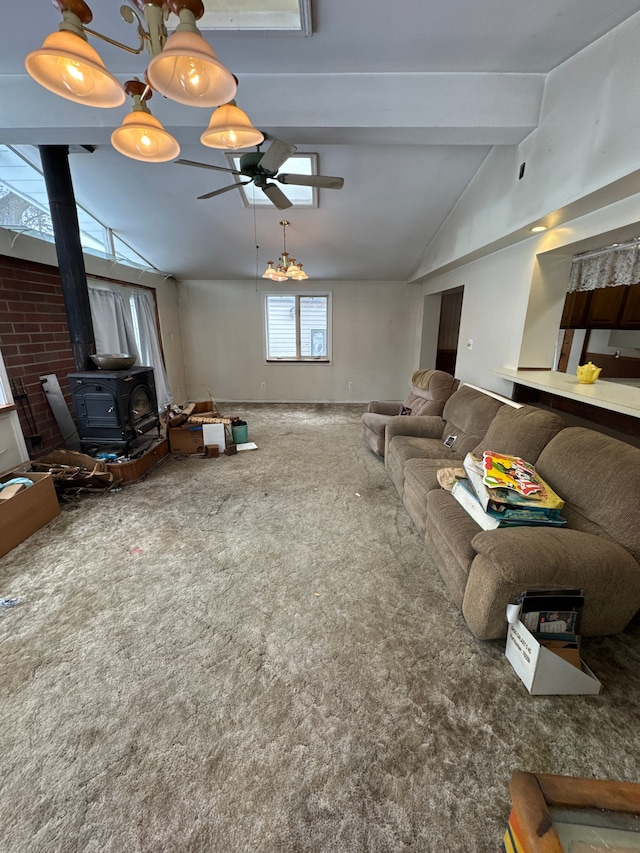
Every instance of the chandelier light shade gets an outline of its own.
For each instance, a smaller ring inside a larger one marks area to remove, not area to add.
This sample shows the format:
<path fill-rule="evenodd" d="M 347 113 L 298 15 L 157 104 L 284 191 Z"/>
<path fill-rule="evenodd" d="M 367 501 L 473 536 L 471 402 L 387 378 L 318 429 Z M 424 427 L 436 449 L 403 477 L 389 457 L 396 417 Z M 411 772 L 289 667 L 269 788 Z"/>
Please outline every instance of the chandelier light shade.
<path fill-rule="evenodd" d="M 147 78 L 152 88 L 171 100 L 190 106 L 213 107 L 230 102 L 237 91 L 237 81 L 233 74 L 219 62 L 213 50 L 200 33 L 194 21 L 204 13 L 204 8 L 200 0 L 171 0 L 168 5 L 180 18 L 180 23 L 173 34 L 168 38 L 162 51 L 153 57 L 147 69 Z"/>
<path fill-rule="evenodd" d="M 133 97 L 134 103 L 132 110 L 124 119 L 122 125 L 113 132 L 111 139 L 113 147 L 127 157 L 148 162 L 164 162 L 175 159 L 180 154 L 180 146 L 173 136 L 166 131 L 158 120 L 152 115 L 145 102 L 152 95 L 147 86 L 137 80 L 128 82 L 125 87 L 128 94 Z"/>
<path fill-rule="evenodd" d="M 203 145 L 214 148 L 235 150 L 260 145 L 264 140 L 264 135 L 254 127 L 246 114 L 235 103 L 232 99 L 229 103 L 219 106 L 213 113 L 208 127 L 203 133 L 200 138 Z"/>
<path fill-rule="evenodd" d="M 93 107 L 108 108 L 120 106 L 126 99 L 125 91 L 119 81 L 109 73 L 98 53 L 88 43 L 85 36 L 69 30 L 61 30 L 48 35 L 41 48 L 28 54 L 25 60 L 25 67 L 30 76 L 48 90 L 66 99 Z"/>
<path fill-rule="evenodd" d="M 234 101 L 238 80 L 219 60 L 196 26 L 205 11 L 202 0 L 129 0 L 130 5 L 120 6 L 121 17 L 128 23 L 137 22 L 139 46 L 131 47 L 89 28 L 93 15 L 85 0 L 51 0 L 63 17 L 58 31 L 47 36 L 41 48 L 30 52 L 25 59 L 26 69 L 32 78 L 53 93 L 72 101 L 94 107 L 110 108 L 122 105 L 126 99 L 125 88 L 107 69 L 99 55 L 87 42 L 87 33 L 132 54 L 140 54 L 146 49 L 152 57 L 146 70 L 146 79 L 149 87 L 169 99 L 188 106 L 222 108 L 215 111 L 208 128 L 202 134 L 202 142 L 209 147 L 231 149 L 244 148 L 260 144 L 265 139 Z M 162 162 L 176 158 L 180 150 L 177 142 L 150 113 L 142 98 L 135 101 L 132 111 L 112 134 L 112 145 L 126 156 L 150 162 Z M 179 17 L 179 23 L 174 33 L 168 37 L 164 21 L 170 12 Z"/>
<path fill-rule="evenodd" d="M 298 281 L 308 280 L 309 276 L 302 269 L 302 263 L 298 263 L 295 258 L 291 258 L 287 250 L 286 241 L 286 228 L 291 224 L 286 219 L 279 222 L 283 229 L 283 249 L 279 259 L 278 266 L 274 269 L 272 261 L 268 261 L 268 266 L 262 276 L 264 278 L 279 282 L 284 282 L 290 279 Z"/>

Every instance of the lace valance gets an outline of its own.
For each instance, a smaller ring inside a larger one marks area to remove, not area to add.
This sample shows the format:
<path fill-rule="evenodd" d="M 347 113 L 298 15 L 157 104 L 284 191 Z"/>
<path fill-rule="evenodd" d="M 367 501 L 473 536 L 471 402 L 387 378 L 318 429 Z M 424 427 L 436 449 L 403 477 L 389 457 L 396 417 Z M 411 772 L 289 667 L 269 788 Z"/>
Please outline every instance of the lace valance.
<path fill-rule="evenodd" d="M 629 286 L 640 281 L 640 245 L 636 243 L 629 245 L 609 248 L 585 253 L 573 257 L 569 280 L 568 292 L 579 291 L 585 291 L 614 286 Z"/>

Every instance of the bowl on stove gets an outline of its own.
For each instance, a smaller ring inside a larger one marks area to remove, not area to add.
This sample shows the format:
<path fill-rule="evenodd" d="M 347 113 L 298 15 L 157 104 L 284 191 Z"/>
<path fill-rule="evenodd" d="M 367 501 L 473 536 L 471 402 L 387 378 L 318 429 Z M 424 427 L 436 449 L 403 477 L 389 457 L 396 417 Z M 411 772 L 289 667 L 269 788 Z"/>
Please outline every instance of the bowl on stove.
<path fill-rule="evenodd" d="M 106 354 L 94 354 L 90 356 L 97 368 L 108 370 L 126 370 L 132 367 L 136 360 L 136 356 L 125 353 L 110 353 Z"/>

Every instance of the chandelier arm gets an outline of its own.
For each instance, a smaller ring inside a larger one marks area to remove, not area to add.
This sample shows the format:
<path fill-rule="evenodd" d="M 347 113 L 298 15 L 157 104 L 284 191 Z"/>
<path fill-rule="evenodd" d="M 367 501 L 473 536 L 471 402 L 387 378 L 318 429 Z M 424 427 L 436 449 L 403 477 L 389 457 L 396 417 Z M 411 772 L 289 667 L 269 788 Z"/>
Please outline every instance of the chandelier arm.
<path fill-rule="evenodd" d="M 83 28 L 85 32 L 110 44 L 126 51 L 132 54 L 137 55 L 143 52 L 145 48 L 145 41 L 149 39 L 149 35 L 143 29 L 139 21 L 138 22 L 138 34 L 141 42 L 137 48 L 133 48 L 109 37 L 104 35 L 85 26 Z"/>

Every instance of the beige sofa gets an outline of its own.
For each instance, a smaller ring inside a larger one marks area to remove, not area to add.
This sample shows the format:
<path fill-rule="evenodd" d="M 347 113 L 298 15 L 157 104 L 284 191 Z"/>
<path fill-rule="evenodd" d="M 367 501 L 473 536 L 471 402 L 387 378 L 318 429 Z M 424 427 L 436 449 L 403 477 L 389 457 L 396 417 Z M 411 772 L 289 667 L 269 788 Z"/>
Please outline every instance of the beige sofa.
<path fill-rule="evenodd" d="M 410 393 L 404 401 L 372 401 L 362 417 L 361 433 L 363 441 L 379 456 L 384 455 L 386 425 L 392 416 L 398 416 L 401 409 L 411 416 L 440 415 L 447 400 L 458 384 L 452 375 L 439 370 L 423 369 L 413 372 Z"/>
<path fill-rule="evenodd" d="M 527 406 L 518 408 L 464 385 L 447 402 L 442 418 L 395 418 L 387 425 L 386 465 L 408 511 L 434 559 L 450 594 L 476 638 L 488 639 L 504 637 L 507 627 L 505 612 L 507 603 L 526 588 L 576 586 L 583 588 L 586 596 L 582 627 L 584 636 L 619 633 L 640 609 L 640 528 L 637 523 L 640 501 L 640 449 L 590 429 L 566 426 L 557 415 Z M 565 501 L 566 528 L 520 527 L 483 531 L 436 479 L 439 468 L 459 465 L 467 451 L 481 452 L 487 449 L 518 455 L 534 463 L 538 472 Z M 442 445 L 448 435 L 457 435 L 450 449 Z"/>

